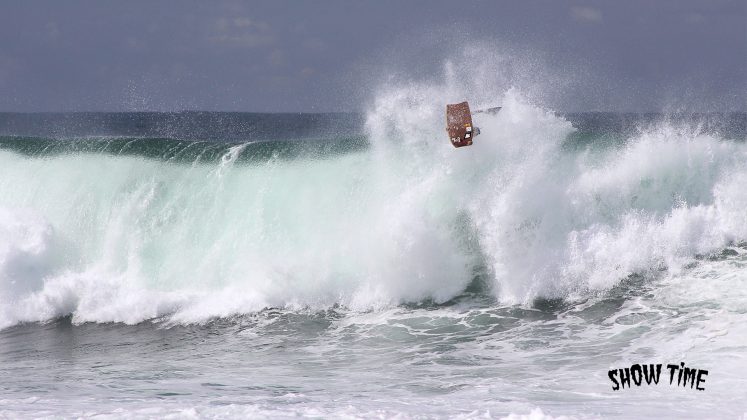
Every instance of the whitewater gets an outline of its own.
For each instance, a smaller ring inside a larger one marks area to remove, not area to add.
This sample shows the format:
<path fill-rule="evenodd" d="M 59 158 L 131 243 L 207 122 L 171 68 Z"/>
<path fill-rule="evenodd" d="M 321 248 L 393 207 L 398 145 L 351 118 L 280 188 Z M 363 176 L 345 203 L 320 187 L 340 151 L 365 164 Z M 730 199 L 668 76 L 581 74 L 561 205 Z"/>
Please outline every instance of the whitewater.
<path fill-rule="evenodd" d="M 538 418 L 739 417 L 747 413 L 744 371 L 747 366 L 747 149 L 743 114 L 735 117 L 738 129 L 721 129 L 712 116 L 631 118 L 618 130 L 615 114 L 591 128 L 535 102 L 517 87 L 477 98 L 473 108 L 502 105 L 500 113 L 474 118 L 482 133 L 471 148 L 453 149 L 445 137 L 442 104 L 461 100 L 459 86 L 411 84 L 381 90 L 360 122 L 360 133 L 341 134 L 339 116 L 321 132 L 304 133 L 308 116 L 252 115 L 252 128 L 233 138 L 183 128 L 159 136 L 104 134 L 76 136 L 51 130 L 42 134 L 4 133 L 0 138 L 0 371 L 3 377 L 0 416 L 227 417 L 411 417 L 430 416 Z M 683 363 L 710 370 L 705 392 L 662 385 L 613 391 L 607 370 L 635 363 Z M 148 115 L 129 115 L 133 125 Z M 185 122 L 205 115 L 178 115 Z"/>

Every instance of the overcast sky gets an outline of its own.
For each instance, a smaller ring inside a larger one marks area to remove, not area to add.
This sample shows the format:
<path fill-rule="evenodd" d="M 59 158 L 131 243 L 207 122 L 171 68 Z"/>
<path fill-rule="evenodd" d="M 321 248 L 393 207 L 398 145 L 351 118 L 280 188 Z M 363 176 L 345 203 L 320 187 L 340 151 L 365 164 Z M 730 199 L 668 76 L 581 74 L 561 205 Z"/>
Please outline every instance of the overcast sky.
<path fill-rule="evenodd" d="M 605 110 L 624 111 L 690 110 L 697 111 L 745 110 L 747 106 L 747 0 L 515 1 L 430 0 L 200 1 L 115 1 L 3 0 L 0 9 L 0 111 L 96 111 L 167 110 L 288 111 L 345 111 L 362 109 L 388 77 L 396 73 L 398 80 L 436 80 L 443 75 L 444 61 L 458 59 L 458 45 L 480 45 L 486 56 L 499 52 L 513 61 L 535 63 L 513 72 L 534 74 L 535 89 L 548 89 L 548 104 L 561 111 Z M 548 79 L 546 88 L 537 80 Z"/>

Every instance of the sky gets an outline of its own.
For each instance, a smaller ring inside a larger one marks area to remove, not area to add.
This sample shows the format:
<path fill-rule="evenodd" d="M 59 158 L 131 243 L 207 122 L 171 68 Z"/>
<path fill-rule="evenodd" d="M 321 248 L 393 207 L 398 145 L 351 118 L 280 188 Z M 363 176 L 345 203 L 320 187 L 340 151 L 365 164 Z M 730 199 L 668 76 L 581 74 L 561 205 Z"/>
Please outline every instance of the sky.
<path fill-rule="evenodd" d="M 498 77 L 510 84 L 532 83 L 530 90 L 542 92 L 547 106 L 560 111 L 683 111 L 718 112 L 747 110 L 747 0 L 509 1 L 465 0 L 376 0 L 168 1 L 0 0 L 0 112 L 75 111 L 171 111 L 186 110 L 276 112 L 362 111 L 386 83 L 433 82 L 443 79 L 445 62 L 464 62 L 461 50 L 475 46 L 481 53 L 457 69 L 467 77 L 484 78 Z M 510 62 L 513 76 L 502 66 L 471 74 L 473 62 Z"/>

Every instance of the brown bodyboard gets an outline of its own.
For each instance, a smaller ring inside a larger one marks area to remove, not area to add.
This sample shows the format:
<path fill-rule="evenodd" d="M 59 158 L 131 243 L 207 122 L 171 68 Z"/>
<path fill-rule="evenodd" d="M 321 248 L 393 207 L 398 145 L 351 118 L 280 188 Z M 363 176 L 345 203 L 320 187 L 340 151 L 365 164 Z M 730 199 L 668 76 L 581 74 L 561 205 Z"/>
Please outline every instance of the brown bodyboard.
<path fill-rule="evenodd" d="M 455 104 L 447 104 L 446 109 L 446 120 L 447 124 L 446 129 L 452 144 L 455 148 L 472 145 L 474 134 L 471 113 L 467 101 Z"/>

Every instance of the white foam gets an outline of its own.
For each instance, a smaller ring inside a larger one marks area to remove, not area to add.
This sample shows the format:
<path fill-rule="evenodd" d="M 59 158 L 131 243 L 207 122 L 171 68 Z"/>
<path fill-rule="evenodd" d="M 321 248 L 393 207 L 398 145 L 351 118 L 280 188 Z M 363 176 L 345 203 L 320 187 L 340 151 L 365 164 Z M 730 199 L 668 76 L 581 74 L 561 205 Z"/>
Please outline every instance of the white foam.
<path fill-rule="evenodd" d="M 516 88 L 481 97 L 485 105 L 502 104 L 501 113 L 474 118 L 483 131 L 471 148 L 454 149 L 444 137 L 442 104 L 462 100 L 462 82 L 447 78 L 443 84 L 410 84 L 384 89 L 368 112 L 367 127 L 372 145 L 369 151 L 322 159 L 270 160 L 264 163 L 240 164 L 236 160 L 247 144 L 229 150 L 217 166 L 202 163 L 180 165 L 133 157 L 73 154 L 38 159 L 0 151 L 0 327 L 72 314 L 75 322 L 136 322 L 165 316 L 177 322 L 193 322 L 260 310 L 265 307 L 326 308 L 339 304 L 360 312 L 429 299 L 442 303 L 460 294 L 472 280 L 474 267 L 484 261 L 488 265 L 496 296 L 506 302 L 527 302 L 539 296 L 571 296 L 611 287 L 627 275 L 665 268 L 675 273 L 697 254 L 710 252 L 747 237 L 747 171 L 747 146 L 665 124 L 643 132 L 623 146 L 590 153 L 565 151 L 562 144 L 573 129 L 567 121 L 532 103 Z M 474 239 L 479 244 L 477 251 L 466 244 Z"/>

